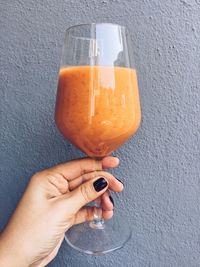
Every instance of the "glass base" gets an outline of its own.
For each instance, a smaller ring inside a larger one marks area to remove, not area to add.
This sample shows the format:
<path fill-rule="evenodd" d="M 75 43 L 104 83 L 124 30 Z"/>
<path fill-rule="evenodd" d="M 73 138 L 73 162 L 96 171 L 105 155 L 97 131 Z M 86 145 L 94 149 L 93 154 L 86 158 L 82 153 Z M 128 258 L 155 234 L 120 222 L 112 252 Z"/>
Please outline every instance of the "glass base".
<path fill-rule="evenodd" d="M 99 255 L 114 251 L 123 247 L 125 244 L 131 237 L 132 232 L 127 222 L 120 218 L 120 221 L 113 217 L 113 219 L 106 221 L 103 229 L 96 229 L 92 227 L 90 222 L 83 223 L 78 225 L 76 225 L 69 229 L 65 235 L 65 239 L 70 246 L 79 251 L 92 255 Z"/>

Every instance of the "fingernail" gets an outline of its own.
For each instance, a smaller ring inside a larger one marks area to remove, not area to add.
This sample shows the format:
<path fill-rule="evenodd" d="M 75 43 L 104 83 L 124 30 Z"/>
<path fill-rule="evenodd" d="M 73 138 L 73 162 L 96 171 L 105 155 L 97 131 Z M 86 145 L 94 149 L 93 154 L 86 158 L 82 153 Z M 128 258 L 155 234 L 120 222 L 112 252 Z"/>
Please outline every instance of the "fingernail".
<path fill-rule="evenodd" d="M 105 188 L 108 184 L 106 180 L 102 177 L 100 178 L 93 183 L 93 185 L 96 191 L 99 192 Z"/>
<path fill-rule="evenodd" d="M 113 196 L 109 196 L 109 198 L 111 202 L 113 205 L 114 208 L 114 201 L 112 197 Z"/>
<path fill-rule="evenodd" d="M 120 179 L 116 178 L 116 179 L 124 185 L 124 184 Z"/>

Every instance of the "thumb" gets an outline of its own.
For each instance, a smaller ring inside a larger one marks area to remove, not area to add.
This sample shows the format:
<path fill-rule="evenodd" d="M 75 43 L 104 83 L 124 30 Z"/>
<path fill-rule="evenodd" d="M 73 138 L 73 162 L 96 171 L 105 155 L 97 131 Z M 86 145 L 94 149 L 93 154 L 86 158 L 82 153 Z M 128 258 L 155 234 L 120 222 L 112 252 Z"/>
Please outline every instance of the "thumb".
<path fill-rule="evenodd" d="M 70 205 L 73 210 L 73 212 L 76 212 L 85 205 L 94 200 L 100 196 L 106 191 L 108 187 L 108 183 L 106 179 L 103 177 L 97 177 L 95 178 L 90 180 L 82 184 L 77 188 L 71 192 L 70 197 L 67 198 L 68 205 Z"/>

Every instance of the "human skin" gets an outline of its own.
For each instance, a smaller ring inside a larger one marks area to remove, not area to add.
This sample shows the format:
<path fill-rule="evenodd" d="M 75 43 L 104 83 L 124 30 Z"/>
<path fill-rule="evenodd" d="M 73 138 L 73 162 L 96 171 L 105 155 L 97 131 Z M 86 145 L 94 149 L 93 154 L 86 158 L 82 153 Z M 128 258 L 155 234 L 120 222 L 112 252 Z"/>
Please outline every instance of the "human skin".
<path fill-rule="evenodd" d="M 109 197 L 109 189 L 116 192 L 123 191 L 123 184 L 111 174 L 103 169 L 116 167 L 119 163 L 118 157 L 107 157 L 101 160 L 96 160 L 87 158 L 79 160 L 76 160 L 61 164 L 37 173 L 32 177 L 17 207 L 7 225 L 0 236 L 0 259 L 1 267 L 39 267 L 46 266 L 56 255 L 64 238 L 64 234 L 72 225 L 93 219 L 94 215 L 94 208 L 83 206 L 101 196 L 102 204 L 101 212 L 104 219 L 110 219 L 113 214 L 113 205 Z M 103 177 L 103 185 L 101 180 L 100 188 L 103 189 L 97 192 L 93 183 Z"/>

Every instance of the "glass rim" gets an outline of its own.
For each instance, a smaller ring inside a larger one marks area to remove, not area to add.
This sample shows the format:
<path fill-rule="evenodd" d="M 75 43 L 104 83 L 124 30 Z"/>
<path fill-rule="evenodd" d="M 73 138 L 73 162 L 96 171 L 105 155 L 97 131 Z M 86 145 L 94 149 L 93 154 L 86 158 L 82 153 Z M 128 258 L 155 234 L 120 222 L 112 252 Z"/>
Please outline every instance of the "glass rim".
<path fill-rule="evenodd" d="M 124 29 L 126 29 L 126 26 L 115 23 L 105 22 L 98 22 L 94 23 L 96 22 L 93 22 L 89 23 L 82 23 L 74 25 L 71 26 L 66 29 L 66 32 L 74 28 L 79 27 L 85 26 L 100 25 L 111 25 L 123 28 Z"/>

